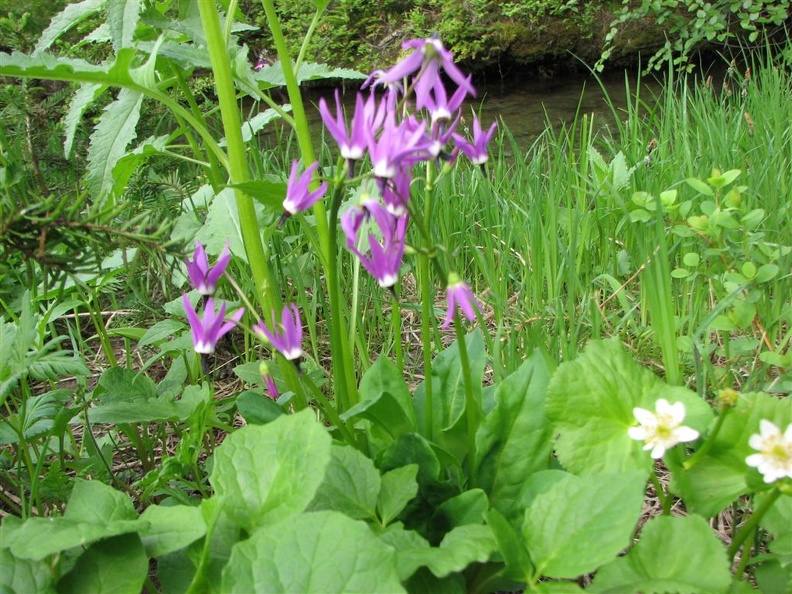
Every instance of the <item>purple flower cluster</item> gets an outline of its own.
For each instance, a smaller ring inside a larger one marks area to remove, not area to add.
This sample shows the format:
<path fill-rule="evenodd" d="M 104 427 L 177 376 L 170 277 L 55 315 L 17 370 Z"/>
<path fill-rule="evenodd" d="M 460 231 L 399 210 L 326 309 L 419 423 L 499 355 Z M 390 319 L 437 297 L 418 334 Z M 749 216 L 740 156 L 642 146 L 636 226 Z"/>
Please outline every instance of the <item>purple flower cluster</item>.
<path fill-rule="evenodd" d="M 182 303 L 191 329 L 195 351 L 203 356 L 213 353 L 220 338 L 230 331 L 239 321 L 244 313 L 244 308 L 237 309 L 232 315 L 229 321 L 225 321 L 226 303 L 221 303 L 219 310 L 216 310 L 215 301 L 211 296 L 215 292 L 217 283 L 224 273 L 230 261 L 231 256 L 227 242 L 214 267 L 209 265 L 207 256 L 203 245 L 196 241 L 196 248 L 192 260 L 186 259 L 188 277 L 195 288 L 202 297 L 201 302 L 202 315 L 198 313 L 191 303 L 187 293 L 182 295 Z"/>
<path fill-rule="evenodd" d="M 417 163 L 442 159 L 453 161 L 460 151 L 480 166 L 488 160 L 487 146 L 497 125 L 493 123 L 485 133 L 478 119 L 474 117 L 472 141 L 457 131 L 464 99 L 476 95 L 469 76 L 465 76 L 453 61 L 453 56 L 437 37 L 406 41 L 402 47 L 412 52 L 387 71 L 375 71 L 363 85 L 369 94 L 358 93 L 354 113 L 348 127 L 337 95 L 334 113 L 322 98 L 319 103 L 320 113 L 327 129 L 336 142 L 351 173 L 356 162 L 368 156 L 374 183 L 366 187 L 359 204 L 350 208 L 342 215 L 341 222 L 348 247 L 383 288 L 392 290 L 398 279 L 406 244 L 413 169 Z M 460 306 L 467 319 L 474 318 L 472 291 L 463 283 L 449 293 L 449 312 Z M 456 86 L 447 89 L 443 74 Z"/>

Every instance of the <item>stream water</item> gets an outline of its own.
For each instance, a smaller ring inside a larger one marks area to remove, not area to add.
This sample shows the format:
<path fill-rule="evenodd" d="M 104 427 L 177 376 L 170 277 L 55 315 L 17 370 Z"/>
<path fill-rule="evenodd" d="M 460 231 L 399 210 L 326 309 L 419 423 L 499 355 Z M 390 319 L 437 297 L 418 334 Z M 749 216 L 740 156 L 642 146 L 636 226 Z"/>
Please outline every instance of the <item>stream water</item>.
<path fill-rule="evenodd" d="M 525 151 L 546 128 L 548 124 L 558 126 L 573 119 L 576 114 L 593 114 L 596 128 L 613 124 L 614 114 L 611 105 L 619 115 L 626 107 L 628 87 L 634 94 L 638 74 L 634 72 L 614 72 L 600 76 L 599 81 L 593 75 L 575 74 L 549 79 L 528 76 L 524 79 L 496 80 L 473 80 L 478 96 L 467 102 L 462 111 L 469 121 L 471 110 L 479 113 L 484 127 L 494 120 L 504 123 L 515 138 L 519 147 Z M 317 105 L 320 97 L 324 97 L 333 106 L 333 88 L 307 89 L 304 97 L 313 135 L 317 142 L 322 136 L 322 124 Z M 645 77 L 640 81 L 642 98 L 650 103 L 661 88 L 661 82 Z M 341 97 L 348 115 L 353 112 L 357 85 L 348 85 Z"/>

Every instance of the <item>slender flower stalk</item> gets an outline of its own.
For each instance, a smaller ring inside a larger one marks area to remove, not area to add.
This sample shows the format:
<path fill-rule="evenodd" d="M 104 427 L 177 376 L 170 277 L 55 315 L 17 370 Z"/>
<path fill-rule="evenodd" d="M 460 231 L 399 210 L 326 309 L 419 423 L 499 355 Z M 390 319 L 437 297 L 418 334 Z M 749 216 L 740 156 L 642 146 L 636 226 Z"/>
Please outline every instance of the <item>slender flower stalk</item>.
<path fill-rule="evenodd" d="M 210 296 L 214 294 L 218 280 L 224 273 L 231 259 L 228 242 L 226 242 L 222 252 L 214 266 L 209 265 L 204 246 L 200 242 L 196 242 L 193 260 L 185 259 L 189 280 L 201 296 Z"/>

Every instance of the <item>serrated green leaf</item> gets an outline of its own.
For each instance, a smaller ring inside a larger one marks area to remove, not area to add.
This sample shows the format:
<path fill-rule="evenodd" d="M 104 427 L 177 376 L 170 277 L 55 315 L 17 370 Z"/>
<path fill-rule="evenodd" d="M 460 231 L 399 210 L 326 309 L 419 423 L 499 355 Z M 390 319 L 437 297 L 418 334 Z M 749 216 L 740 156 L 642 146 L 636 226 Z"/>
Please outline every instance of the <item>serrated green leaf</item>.
<path fill-rule="evenodd" d="M 752 476 L 757 483 L 761 482 L 758 471 L 749 468 L 744 461 L 746 457 L 756 452 L 748 446 L 750 436 L 759 432 L 760 419 L 766 419 L 783 428 L 792 422 L 792 408 L 785 402 L 762 393 L 740 394 L 736 407 L 728 412 L 721 428 L 707 453 L 691 468 L 684 470 L 672 467 L 671 489 L 682 496 L 689 510 L 706 517 L 714 516 L 729 505 L 738 497 L 750 491 L 747 478 Z"/>
<path fill-rule="evenodd" d="M 418 485 L 416 480 L 419 467 L 417 464 L 409 464 L 389 471 L 381 476 L 381 485 L 377 501 L 377 511 L 383 526 L 391 523 L 411 500 L 417 495 Z"/>
<path fill-rule="evenodd" d="M 56 39 L 87 18 L 100 11 L 104 6 L 107 0 L 82 0 L 84 1 L 73 3 L 68 5 L 50 21 L 49 25 L 40 36 L 34 49 L 33 54 L 38 54 L 49 48 Z"/>
<path fill-rule="evenodd" d="M 239 189 L 269 210 L 281 213 L 283 209 L 282 204 L 286 195 L 287 184 L 279 179 L 271 175 L 269 180 L 266 175 L 258 179 L 231 185 L 230 187 Z"/>
<path fill-rule="evenodd" d="M 74 568 L 58 582 L 58 592 L 64 594 L 82 594 L 88 592 L 100 594 L 137 594 L 141 591 L 148 572 L 148 559 L 137 534 L 124 534 L 95 543 L 80 555 Z"/>
<path fill-rule="evenodd" d="M 242 123 L 242 137 L 244 142 L 249 142 L 265 125 L 282 117 L 281 113 L 271 108 L 268 108 Z M 291 104 L 285 104 L 279 107 L 282 111 L 291 112 Z M 224 136 L 218 144 L 223 147 L 228 144 Z"/>
<path fill-rule="evenodd" d="M 75 134 L 77 127 L 80 122 L 85 111 L 108 87 L 98 83 L 87 83 L 80 86 L 73 96 L 63 120 L 63 126 L 65 134 L 64 145 L 64 155 L 67 159 L 70 158 Z"/>
<path fill-rule="evenodd" d="M 125 153 L 129 144 L 137 135 L 135 128 L 139 119 L 143 95 L 140 92 L 124 88 L 119 91 L 118 98 L 107 106 L 92 134 L 88 154 L 88 186 L 94 196 L 101 198 L 109 194 L 114 185 L 113 168 Z"/>
<path fill-rule="evenodd" d="M 189 545 L 205 535 L 207 528 L 199 507 L 195 507 L 183 505 L 170 506 L 152 505 L 144 510 L 140 517 L 141 520 L 149 523 L 149 527 L 139 533 L 147 557 L 158 557 L 181 549 Z"/>
<path fill-rule="evenodd" d="M 107 6 L 106 13 L 110 36 L 113 47 L 116 52 L 123 47 L 131 47 L 133 42 L 134 35 L 137 25 L 142 4 L 141 0 L 111 0 Z"/>
<path fill-rule="evenodd" d="M 329 594 L 346 592 L 391 593 L 403 592 L 396 569 L 396 555 L 394 550 L 379 540 L 363 522 L 353 520 L 333 510 L 293 515 L 273 526 L 259 529 L 248 539 L 235 545 L 228 563 L 222 572 L 222 591 L 230 593 L 271 592 L 321 592 Z"/>
<path fill-rule="evenodd" d="M 628 437 L 628 429 L 637 424 L 632 410 L 636 407 L 653 410 L 658 399 L 664 398 L 671 403 L 682 402 L 686 410 L 685 425 L 703 433 L 713 418 L 713 414 L 708 404 L 695 393 L 683 387 L 669 386 L 646 369 L 640 367 L 624 349 L 617 338 L 604 341 L 593 341 L 587 345 L 583 355 L 560 366 L 553 376 L 548 389 L 547 414 L 557 433 L 556 452 L 562 465 L 575 474 L 592 474 L 627 471 L 637 469 L 650 470 L 653 462 L 641 443 Z"/>
<path fill-rule="evenodd" d="M 112 171 L 112 176 L 114 181 L 112 192 L 115 195 L 121 195 L 124 191 L 128 182 L 139 166 L 153 156 L 167 154 L 168 143 L 172 140 L 170 135 L 164 135 L 156 137 L 149 137 L 142 141 L 131 151 L 126 152 L 117 162 Z"/>
<path fill-rule="evenodd" d="M 634 471 L 626 473 L 578 477 L 568 474 L 534 499 L 526 512 L 522 533 L 538 574 L 555 578 L 573 578 L 593 571 L 613 558 L 630 544 L 633 531 L 640 515 L 648 472 Z"/>
<path fill-rule="evenodd" d="M 355 80 L 364 80 L 367 75 L 355 70 L 350 69 L 332 68 L 325 64 L 307 63 L 303 63 L 299 71 L 295 73 L 298 83 L 313 80 L 344 79 Z M 279 61 L 269 66 L 266 66 L 252 76 L 254 80 L 265 83 L 265 87 L 277 87 L 286 85 L 286 81 L 283 73 L 282 65 Z"/>
<path fill-rule="evenodd" d="M 80 479 L 75 479 L 74 486 L 63 517 L 71 521 L 98 524 L 116 521 L 137 519 L 137 514 L 132 501 L 128 495 L 98 481 L 88 481 Z"/>
<path fill-rule="evenodd" d="M 664 594 L 668 592 L 683 594 L 721 594 L 728 589 L 731 578 L 724 547 L 717 538 L 705 520 L 698 516 L 692 515 L 684 517 L 660 516 L 651 519 L 644 527 L 639 541 L 626 556 L 617 559 L 600 569 L 595 577 L 591 591 L 605 594 L 631 594 L 636 592 Z"/>
<path fill-rule="evenodd" d="M 476 482 L 489 493 L 492 505 L 510 519 L 515 520 L 522 515 L 522 510 L 518 510 L 516 504 L 520 490 L 526 479 L 533 473 L 547 468 L 552 450 L 552 428 L 545 414 L 545 402 L 550 375 L 541 353 L 537 351 L 516 370 L 496 387 L 496 406 L 484 420 L 476 433 Z"/>
<path fill-rule="evenodd" d="M 100 378 L 94 391 L 94 397 L 104 402 L 119 401 L 125 402 L 147 400 L 156 398 L 156 385 L 149 377 L 132 369 L 120 367 L 113 367 L 106 370 Z"/>
<path fill-rule="evenodd" d="M 254 527 L 274 523 L 304 510 L 313 498 L 322 481 L 331 456 L 331 440 L 327 432 L 316 420 L 311 410 L 305 410 L 293 415 L 283 416 L 266 425 L 244 427 L 229 435 L 215 453 L 214 468 L 209 479 L 218 497 L 224 500 L 224 508 L 231 519 L 241 526 Z"/>
<path fill-rule="evenodd" d="M 323 479 L 308 509 L 312 511 L 331 510 L 340 512 L 354 519 L 374 519 L 376 515 L 377 498 L 380 491 L 381 479 L 373 461 L 357 450 L 348 446 L 332 445 L 331 457 Z"/>

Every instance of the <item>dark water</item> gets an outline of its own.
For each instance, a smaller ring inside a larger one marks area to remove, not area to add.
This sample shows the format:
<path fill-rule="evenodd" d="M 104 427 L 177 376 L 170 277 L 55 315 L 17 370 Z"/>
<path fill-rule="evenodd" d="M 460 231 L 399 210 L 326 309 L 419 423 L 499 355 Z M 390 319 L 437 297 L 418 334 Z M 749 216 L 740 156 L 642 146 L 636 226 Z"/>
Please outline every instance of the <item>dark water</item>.
<path fill-rule="evenodd" d="M 547 79 L 532 77 L 516 80 L 474 81 L 478 97 L 469 100 L 463 108 L 463 117 L 469 124 L 472 112 L 480 113 L 482 125 L 488 127 L 491 122 L 496 120 L 506 125 L 522 150 L 527 150 L 549 124 L 556 127 L 573 120 L 576 115 L 593 114 L 595 129 L 610 125 L 614 122 L 614 107 L 617 117 L 622 117 L 628 100 L 628 92 L 634 95 L 638 79 L 637 72 L 603 74 L 598 80 L 594 75 L 574 74 L 559 78 Z M 306 89 L 304 99 L 313 137 L 317 143 L 321 140 L 323 131 L 318 109 L 319 98 L 323 96 L 334 110 L 333 88 Z M 662 87 L 661 82 L 644 77 L 640 82 L 641 99 L 651 104 Z M 348 117 L 353 113 L 357 85 L 347 83 L 342 98 Z"/>

